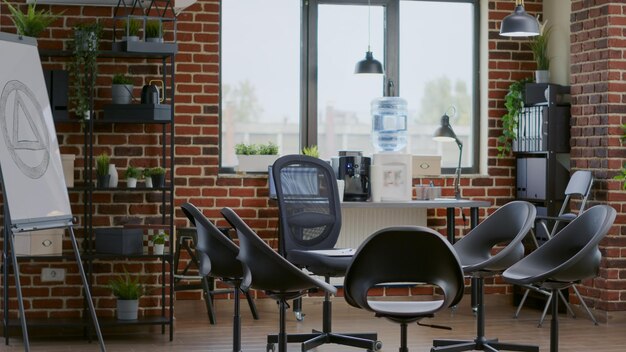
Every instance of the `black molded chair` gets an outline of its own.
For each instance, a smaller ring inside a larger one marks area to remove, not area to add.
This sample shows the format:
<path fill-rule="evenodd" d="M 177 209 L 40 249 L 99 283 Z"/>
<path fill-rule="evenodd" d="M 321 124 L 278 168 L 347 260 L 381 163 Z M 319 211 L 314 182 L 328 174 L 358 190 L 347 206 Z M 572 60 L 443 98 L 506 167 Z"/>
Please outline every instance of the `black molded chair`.
<path fill-rule="evenodd" d="M 590 171 L 580 170 L 575 172 L 571 177 L 564 192 L 565 198 L 559 213 L 556 217 L 542 216 L 537 215 L 535 228 L 532 238 L 536 247 L 539 247 L 538 237 L 539 233 L 537 226 L 543 231 L 542 240 L 548 240 L 553 237 L 562 226 L 561 225 L 569 223 L 585 210 L 586 203 L 593 184 L 593 176 Z M 531 290 L 538 292 L 547 296 L 547 300 L 539 322 L 540 327 L 544 320 L 552 298 L 551 291 L 547 291 L 533 285 L 528 285 L 513 317 L 517 318 Z M 572 288 L 591 319 L 597 326 L 597 321 L 592 313 L 587 306 L 576 287 L 572 285 Z M 561 291 L 557 291 L 558 295 L 571 315 L 575 318 L 575 315 L 566 299 Z M 570 211 L 572 199 L 580 199 L 580 204 L 578 213 L 574 213 Z M 548 229 L 548 222 L 552 223 L 552 230 Z"/>
<path fill-rule="evenodd" d="M 528 285 L 533 284 L 552 292 L 551 299 L 552 316 L 550 338 L 550 352 L 558 352 L 558 296 L 553 293 L 561 289 L 571 287 L 583 280 L 597 276 L 601 260 L 601 253 L 598 247 L 599 243 L 609 231 L 616 217 L 616 212 L 612 207 L 605 205 L 597 205 L 587 210 L 576 218 L 543 245 L 523 259 L 506 270 L 503 274 L 505 281 L 519 285 Z"/>
<path fill-rule="evenodd" d="M 407 324 L 431 317 L 437 312 L 458 303 L 463 296 L 464 284 L 463 272 L 458 259 L 451 245 L 438 233 L 428 228 L 417 226 L 406 227 L 394 227 L 381 230 L 372 235 L 359 247 L 345 277 L 344 290 L 345 299 L 352 306 L 374 312 L 376 316 L 386 318 L 401 325 L 401 341 L 400 352 L 407 352 Z M 413 283 L 420 285 L 434 285 L 440 287 L 443 297 L 439 299 L 420 301 L 411 300 L 393 301 L 369 298 L 368 292 L 379 284 Z"/>
<path fill-rule="evenodd" d="M 286 155 L 275 161 L 272 167 L 272 173 L 275 185 L 279 211 L 280 231 L 280 240 L 279 251 L 288 261 L 301 268 L 305 268 L 316 275 L 323 276 L 326 282 L 330 283 L 330 277 L 343 277 L 352 259 L 351 255 L 342 254 L 343 250 L 334 248 L 341 229 L 341 211 L 337 181 L 332 167 L 326 162 L 318 158 L 302 155 Z M 309 334 L 288 335 L 289 342 L 303 342 L 302 350 L 306 351 L 325 343 L 333 343 L 371 350 L 376 350 L 380 346 L 376 333 L 332 333 L 332 308 L 329 294 L 327 292 L 323 305 L 323 324 L 322 331 Z M 275 337 L 269 337 L 269 342 L 273 341 Z"/>
<path fill-rule="evenodd" d="M 477 325 L 477 336 L 473 341 L 453 340 L 434 340 L 432 351 L 456 351 L 479 350 L 495 351 L 500 350 L 523 351 L 539 351 L 538 347 L 500 342 L 496 339 L 486 339 L 485 334 L 484 284 L 484 277 L 491 277 L 503 271 L 521 259 L 524 255 L 523 239 L 529 231 L 535 220 L 536 210 L 532 204 L 524 201 L 513 201 L 502 206 L 480 223 L 453 246 L 459 257 L 465 274 L 471 275 L 473 288 L 476 295 Z M 493 254 L 495 248 L 504 246 L 497 253 Z"/>
<path fill-rule="evenodd" d="M 254 288 L 265 291 L 267 295 L 277 300 L 280 307 L 280 318 L 278 340 L 278 352 L 287 352 L 286 320 L 285 320 L 287 301 L 301 296 L 311 289 L 320 289 L 330 294 L 336 294 L 336 288 L 307 274 L 289 262 L 270 247 L 248 227 L 246 223 L 230 208 L 223 208 L 222 212 L 223 216 L 236 230 L 240 245 L 240 251 L 237 258 L 245 265 L 242 289 Z M 268 344 L 268 350 L 274 350 L 273 344 Z"/>
<path fill-rule="evenodd" d="M 196 228 L 197 233 L 196 252 L 198 260 L 199 272 L 202 276 L 208 276 L 221 279 L 224 282 L 233 286 L 234 314 L 233 321 L 233 351 L 241 351 L 241 343 L 240 309 L 239 294 L 242 290 L 241 285 L 244 274 L 242 265 L 236 258 L 239 252 L 239 247 L 227 236 L 223 233 L 210 221 L 192 203 L 185 203 L 180 206 L 187 217 Z M 256 319 L 256 309 L 248 291 L 246 289 L 245 293 L 252 312 Z"/>

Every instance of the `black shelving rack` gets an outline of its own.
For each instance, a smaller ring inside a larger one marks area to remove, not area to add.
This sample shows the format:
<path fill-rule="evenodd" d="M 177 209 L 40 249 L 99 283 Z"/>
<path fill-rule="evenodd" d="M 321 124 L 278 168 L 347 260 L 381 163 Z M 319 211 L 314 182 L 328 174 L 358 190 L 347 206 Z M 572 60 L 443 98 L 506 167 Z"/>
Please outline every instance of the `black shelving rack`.
<path fill-rule="evenodd" d="M 122 59 L 126 58 L 161 59 L 163 82 L 168 82 L 169 74 L 169 88 L 164 83 L 163 94 L 170 107 L 170 120 L 153 120 L 125 118 L 104 120 L 92 118 L 84 121 L 74 120 L 61 121 L 57 123 L 84 123 L 83 133 L 84 137 L 84 182 L 67 190 L 71 192 L 82 192 L 84 203 L 83 223 L 84 237 L 83 252 L 81 258 L 86 269 L 89 286 L 93 286 L 94 261 L 115 260 L 122 258 L 127 260 L 157 258 L 161 260 L 161 274 L 163 279 L 161 285 L 161 316 L 150 316 L 131 321 L 124 321 L 108 318 L 98 318 L 101 326 L 152 325 L 161 325 L 163 335 L 169 326 L 169 340 L 173 341 L 174 291 L 174 257 L 173 253 L 174 217 L 174 152 L 175 130 L 174 122 L 175 90 L 175 60 L 176 48 L 163 51 L 149 52 L 99 51 L 98 58 Z M 95 253 L 95 247 L 92 211 L 94 204 L 93 196 L 95 192 L 110 192 L 128 192 L 159 193 L 161 201 L 161 223 L 169 227 L 170 239 L 169 251 L 161 255 L 148 253 L 133 255 L 116 255 Z M 152 188 L 141 187 L 137 188 L 96 188 L 93 176 L 94 160 L 94 126 L 103 124 L 127 124 L 158 125 L 162 126 L 161 139 L 162 148 L 161 164 L 169 173 L 169 181 L 164 187 Z M 89 327 L 90 321 L 85 313 L 82 319 L 28 319 L 28 326 L 41 327 Z M 9 319 L 8 308 L 8 291 L 5 286 L 4 293 L 3 321 L 5 328 L 5 344 L 9 344 L 9 328 L 20 326 L 19 320 Z M 67 255 L 55 256 L 18 256 L 20 261 L 25 260 L 66 261 L 74 258 Z M 40 57 L 71 57 L 72 53 L 68 51 L 52 50 L 40 50 Z M 93 90 L 91 86 L 91 116 L 94 117 Z M 166 291 L 169 296 L 166 304 Z M 5 265 L 10 265 L 4 258 Z M 166 283 L 167 272 L 169 277 Z"/>

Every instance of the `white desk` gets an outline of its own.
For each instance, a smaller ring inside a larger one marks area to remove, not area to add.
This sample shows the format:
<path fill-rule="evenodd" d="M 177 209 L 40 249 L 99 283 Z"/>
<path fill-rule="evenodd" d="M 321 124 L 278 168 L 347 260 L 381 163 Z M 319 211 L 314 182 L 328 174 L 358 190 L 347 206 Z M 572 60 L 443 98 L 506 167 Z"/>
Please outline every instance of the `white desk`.
<path fill-rule="evenodd" d="M 341 202 L 342 216 L 342 229 L 336 247 L 356 248 L 369 236 L 380 229 L 391 226 L 408 225 L 427 226 L 427 209 L 438 208 L 446 208 L 447 236 L 450 242 L 454 244 L 454 235 L 455 229 L 454 212 L 455 208 L 470 208 L 470 222 L 472 229 L 478 222 L 478 207 L 488 207 L 492 204 L 487 201 L 447 198 L 442 198 L 433 200 L 417 200 L 405 202 Z"/>

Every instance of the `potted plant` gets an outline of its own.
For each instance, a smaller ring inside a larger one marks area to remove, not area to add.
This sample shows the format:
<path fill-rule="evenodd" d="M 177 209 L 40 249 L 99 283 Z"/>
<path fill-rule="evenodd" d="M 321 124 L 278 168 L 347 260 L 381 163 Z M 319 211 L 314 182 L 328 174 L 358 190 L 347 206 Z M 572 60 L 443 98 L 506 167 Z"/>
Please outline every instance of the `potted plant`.
<path fill-rule="evenodd" d="M 76 116 L 86 120 L 90 119 L 91 107 L 91 99 L 94 88 L 97 75 L 97 61 L 99 42 L 102 31 L 102 26 L 96 22 L 94 23 L 86 23 L 77 25 L 74 29 L 74 36 L 70 45 L 72 49 L 73 59 L 69 66 L 69 70 L 72 81 L 72 87 L 71 94 L 69 98 L 73 105 Z"/>
<path fill-rule="evenodd" d="M 511 153 L 513 141 L 517 139 L 518 118 L 520 113 L 524 106 L 524 91 L 526 83 L 532 82 L 531 78 L 525 78 L 514 82 L 509 86 L 509 90 L 505 97 L 505 106 L 507 110 L 506 114 L 502 116 L 502 133 L 497 140 L 497 149 L 499 153 L 498 156 L 503 157 L 507 156 Z"/>
<path fill-rule="evenodd" d="M 151 188 L 153 187 L 151 175 L 151 169 L 149 168 L 145 168 L 144 170 L 143 168 L 142 176 L 144 179 L 146 188 Z"/>
<path fill-rule="evenodd" d="M 140 176 L 141 178 L 142 173 L 140 169 L 132 166 L 128 166 L 126 170 L 125 175 L 127 183 L 127 187 L 130 188 L 136 188 L 137 182 Z"/>
<path fill-rule="evenodd" d="M 127 18 L 125 25 L 125 30 L 121 40 L 129 42 L 132 41 L 139 41 L 139 33 L 142 26 L 142 21 L 137 19 L 131 18 Z"/>
<path fill-rule="evenodd" d="M 101 153 L 96 159 L 97 187 L 102 188 L 107 188 L 109 185 L 110 176 L 109 171 L 110 158 L 109 155 L 105 153 Z"/>
<path fill-rule="evenodd" d="M 304 147 L 302 150 L 302 154 L 305 155 L 314 157 L 319 158 L 319 151 L 317 145 L 313 145 L 309 147 Z"/>
<path fill-rule="evenodd" d="M 139 298 L 144 294 L 145 290 L 144 285 L 140 282 L 139 277 L 131 277 L 129 273 L 125 269 L 125 274 L 110 280 L 108 286 L 113 292 L 113 293 L 117 298 L 117 318 L 120 320 L 136 320 L 138 316 L 138 308 Z"/>
<path fill-rule="evenodd" d="M 551 31 L 551 27 L 547 27 L 547 20 L 540 24 L 540 34 L 531 38 L 529 46 L 533 54 L 534 59 L 537 65 L 537 69 L 535 72 L 535 79 L 537 83 L 549 83 L 549 72 L 550 58 L 548 55 L 548 47 Z"/>
<path fill-rule="evenodd" d="M 154 254 L 158 255 L 162 255 L 164 252 L 164 248 L 165 244 L 168 239 L 168 235 L 162 230 L 160 230 L 157 234 L 153 235 L 152 240 L 154 247 Z"/>
<path fill-rule="evenodd" d="M 267 172 L 268 166 L 273 164 L 278 157 L 278 146 L 271 142 L 259 145 L 239 143 L 235 147 L 235 151 L 238 161 L 238 171 L 243 172 Z"/>
<path fill-rule="evenodd" d="M 111 95 L 113 104 L 129 104 L 132 102 L 133 82 L 131 78 L 123 74 L 115 74 L 112 81 Z"/>
<path fill-rule="evenodd" d="M 145 31 L 146 42 L 159 42 L 159 43 L 163 42 L 163 31 L 162 22 L 158 20 L 151 20 L 146 22 L 146 26 Z"/>
<path fill-rule="evenodd" d="M 165 169 L 161 167 L 155 167 L 150 170 L 150 176 L 152 180 L 152 186 L 156 188 L 160 188 L 164 187 L 165 181 Z"/>
<path fill-rule="evenodd" d="M 11 19 L 17 30 L 17 34 L 23 36 L 36 37 L 65 12 L 64 10 L 59 14 L 54 14 L 50 11 L 43 10 L 39 11 L 36 11 L 36 2 L 29 4 L 26 13 L 21 12 L 5 0 L 4 1 L 11 14 Z"/>

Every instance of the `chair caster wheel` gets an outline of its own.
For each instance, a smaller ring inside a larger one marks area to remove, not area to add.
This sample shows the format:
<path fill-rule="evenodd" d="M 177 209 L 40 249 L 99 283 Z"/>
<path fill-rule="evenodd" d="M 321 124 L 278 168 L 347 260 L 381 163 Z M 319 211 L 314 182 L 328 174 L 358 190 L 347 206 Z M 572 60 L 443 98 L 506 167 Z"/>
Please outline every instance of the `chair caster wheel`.
<path fill-rule="evenodd" d="M 374 346 L 374 350 L 371 351 L 374 352 L 381 350 L 383 345 L 382 342 L 383 341 L 376 341 Z"/>
<path fill-rule="evenodd" d="M 296 320 L 299 321 L 303 321 L 304 319 L 305 314 L 304 314 L 300 311 L 296 311 L 294 312 Z"/>
<path fill-rule="evenodd" d="M 275 350 L 275 344 L 271 343 L 268 343 L 266 347 L 266 352 L 274 352 Z"/>

